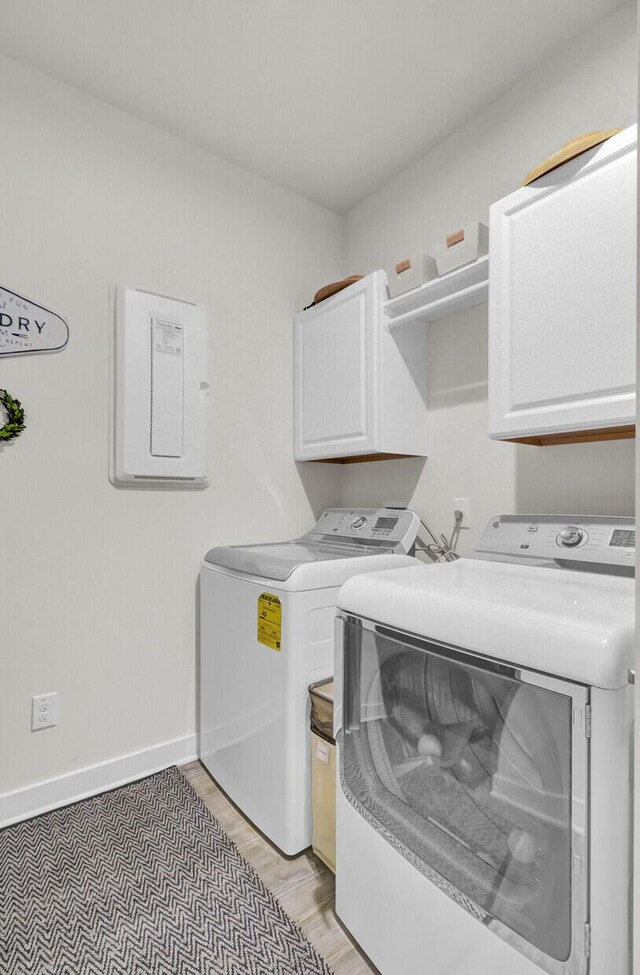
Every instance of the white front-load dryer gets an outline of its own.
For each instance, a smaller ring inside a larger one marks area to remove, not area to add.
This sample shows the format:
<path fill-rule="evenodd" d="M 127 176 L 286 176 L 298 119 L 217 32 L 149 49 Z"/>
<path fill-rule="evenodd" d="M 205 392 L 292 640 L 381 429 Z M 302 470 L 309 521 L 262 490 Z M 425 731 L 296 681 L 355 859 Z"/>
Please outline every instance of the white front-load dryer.
<path fill-rule="evenodd" d="M 413 548 L 419 524 L 418 515 L 405 509 L 327 509 L 311 532 L 291 542 L 214 548 L 207 553 L 201 567 L 200 706 L 199 757 L 219 785 L 261 831 L 287 855 L 295 855 L 311 844 L 310 746 L 308 684 L 332 674 L 336 596 L 341 585 L 354 574 L 418 564 L 408 553 Z"/>
<path fill-rule="evenodd" d="M 349 580 L 339 593 L 336 627 L 335 728 L 338 749 L 336 914 L 384 975 L 630 975 L 631 790 L 633 709 L 635 528 L 633 519 L 521 515 L 493 517 L 470 556 L 453 563 L 378 573 Z"/>

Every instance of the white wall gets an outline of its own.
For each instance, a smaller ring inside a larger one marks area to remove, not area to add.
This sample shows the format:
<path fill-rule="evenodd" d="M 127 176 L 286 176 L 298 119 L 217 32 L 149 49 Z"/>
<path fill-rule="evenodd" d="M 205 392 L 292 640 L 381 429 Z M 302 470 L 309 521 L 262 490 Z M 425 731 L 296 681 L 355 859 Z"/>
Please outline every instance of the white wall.
<path fill-rule="evenodd" d="M 431 250 L 433 243 L 472 220 L 488 221 L 489 204 L 515 190 L 530 169 L 580 132 L 628 125 L 636 120 L 636 5 L 622 7 L 564 49 L 347 216 L 348 273 L 365 273 L 377 267 L 390 267 L 413 252 Z M 451 529 L 454 496 L 471 500 L 471 529 L 462 540 L 463 551 L 493 513 L 531 512 L 634 513 L 634 441 L 538 448 L 488 441 L 487 376 L 487 305 L 430 325 L 429 361 L 431 450 L 427 461 L 395 461 L 347 466 L 344 476 L 343 503 L 377 504 L 386 500 L 408 500 L 441 531 Z"/>
<path fill-rule="evenodd" d="M 0 601 L 0 794 L 190 734 L 195 730 L 196 567 L 204 550 L 213 544 L 283 538 L 305 529 L 323 506 L 409 499 L 440 531 L 450 526 L 454 495 L 471 498 L 473 536 L 493 512 L 518 510 L 629 513 L 633 506 L 633 441 L 540 449 L 489 442 L 486 396 L 486 308 L 473 309 L 431 327 L 429 364 L 432 449 L 429 459 L 346 466 L 293 464 L 292 455 L 292 315 L 321 284 L 343 274 L 389 265 L 472 219 L 487 220 L 489 203 L 514 189 L 532 166 L 580 131 L 628 124 L 635 119 L 635 10 L 624 7 L 563 51 L 350 214 L 347 219 L 348 262 L 342 219 L 9 59 L 0 59 L 1 283 L 61 313 L 72 327 L 69 348 L 60 354 L 0 359 L 0 383 L 24 402 L 29 428 L 13 445 L 0 449 L 0 545 L 3 579 Z M 194 300 L 210 309 L 211 487 L 203 493 L 117 490 L 108 482 L 109 360 L 112 288 L 121 283 Z M 60 692 L 60 722 L 54 730 L 30 733 L 30 695 L 53 690 Z"/>
<path fill-rule="evenodd" d="M 0 359 L 0 383 L 24 403 L 29 427 L 15 443 L 0 450 L 0 546 L 3 583 L 0 610 L 0 794 L 195 732 L 195 612 L 198 565 L 204 550 L 215 544 L 290 537 L 307 528 L 320 507 L 339 501 L 339 471 L 318 465 L 297 468 L 292 459 L 292 318 L 321 284 L 334 280 L 343 267 L 343 220 L 114 109 L 6 59 L 0 59 L 0 283 L 60 313 L 70 324 L 70 343 L 63 353 Z M 117 490 L 108 481 L 110 290 L 121 283 L 203 303 L 209 310 L 210 438 L 211 486 L 203 492 Z M 59 691 L 59 726 L 31 734 L 30 696 Z"/>

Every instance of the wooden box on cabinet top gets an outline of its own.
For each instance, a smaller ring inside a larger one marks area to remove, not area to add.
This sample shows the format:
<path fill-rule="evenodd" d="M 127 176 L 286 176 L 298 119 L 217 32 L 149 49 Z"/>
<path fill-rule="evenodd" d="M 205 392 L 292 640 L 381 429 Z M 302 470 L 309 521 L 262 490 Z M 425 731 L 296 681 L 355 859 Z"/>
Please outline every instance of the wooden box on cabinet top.
<path fill-rule="evenodd" d="M 427 331 L 417 325 L 393 334 L 386 328 L 383 306 L 387 298 L 387 283 L 384 271 L 376 271 L 331 298 L 295 316 L 295 460 L 358 461 L 403 456 L 427 456 Z"/>
<path fill-rule="evenodd" d="M 635 125 L 491 206 L 490 222 L 489 345 L 489 392 L 491 437 L 542 444 L 633 436 L 635 419 L 636 251 L 636 155 L 637 133 Z"/>

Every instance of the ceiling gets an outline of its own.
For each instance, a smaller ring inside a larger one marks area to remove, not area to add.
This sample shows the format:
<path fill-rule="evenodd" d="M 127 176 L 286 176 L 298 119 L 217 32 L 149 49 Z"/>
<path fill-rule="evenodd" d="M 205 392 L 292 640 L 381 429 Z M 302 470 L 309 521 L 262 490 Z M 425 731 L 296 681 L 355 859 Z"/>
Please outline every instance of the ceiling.
<path fill-rule="evenodd" d="M 618 5 L 618 0 L 399 0 L 58 0 L 0 0 L 0 51 L 174 133 L 226 159 L 337 212 L 345 212 L 414 161 L 564 43 Z"/>

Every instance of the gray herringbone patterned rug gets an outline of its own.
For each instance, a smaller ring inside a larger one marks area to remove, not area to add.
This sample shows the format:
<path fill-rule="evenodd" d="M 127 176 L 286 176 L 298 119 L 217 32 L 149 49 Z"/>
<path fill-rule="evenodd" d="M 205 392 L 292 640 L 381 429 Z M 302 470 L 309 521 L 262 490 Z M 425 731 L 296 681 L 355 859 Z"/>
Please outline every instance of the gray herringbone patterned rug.
<path fill-rule="evenodd" d="M 178 770 L 174 768 L 122 788 L 0 831 L 0 974 L 5 975 L 319 975 L 330 975 L 329 969 L 241 855 Z"/>

